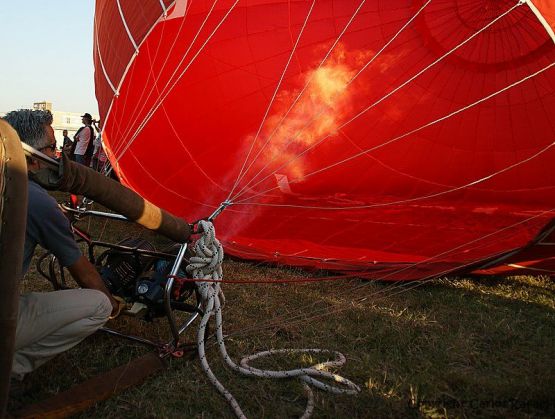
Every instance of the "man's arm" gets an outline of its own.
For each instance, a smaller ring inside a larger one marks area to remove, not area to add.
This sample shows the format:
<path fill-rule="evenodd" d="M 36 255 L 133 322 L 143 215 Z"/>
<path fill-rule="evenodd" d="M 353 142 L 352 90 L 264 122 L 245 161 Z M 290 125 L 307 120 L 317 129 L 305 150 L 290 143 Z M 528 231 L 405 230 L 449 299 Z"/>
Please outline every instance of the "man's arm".
<path fill-rule="evenodd" d="M 54 254 L 58 259 L 61 265 L 67 267 L 72 276 L 81 287 L 99 290 L 108 297 L 114 309 L 113 313 L 117 312 L 119 304 L 110 293 L 96 269 L 82 254 L 80 249 L 74 238 L 69 221 L 61 211 L 55 199 L 34 182 L 29 181 L 29 197 L 27 227 L 26 231 L 28 238 Z"/>
<path fill-rule="evenodd" d="M 113 307 L 112 314 L 114 314 L 118 311 L 119 303 L 114 298 L 106 287 L 101 277 L 95 268 L 86 257 L 82 256 L 70 266 L 67 267 L 75 281 L 83 288 L 96 289 L 106 294 L 110 301 Z"/>

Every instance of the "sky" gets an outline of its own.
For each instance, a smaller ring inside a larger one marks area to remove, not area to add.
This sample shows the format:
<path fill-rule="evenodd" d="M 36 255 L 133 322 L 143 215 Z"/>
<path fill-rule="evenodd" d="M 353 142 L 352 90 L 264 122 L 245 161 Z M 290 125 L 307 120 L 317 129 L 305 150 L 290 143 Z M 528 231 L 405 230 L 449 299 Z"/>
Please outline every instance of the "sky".
<path fill-rule="evenodd" d="M 0 114 L 15 109 L 32 107 L 33 102 L 42 101 L 52 102 L 55 111 L 99 113 L 94 92 L 93 38 L 94 0 L 26 0 L 22 1 L 0 0 L 0 19 L 2 32 L 0 78 Z"/>

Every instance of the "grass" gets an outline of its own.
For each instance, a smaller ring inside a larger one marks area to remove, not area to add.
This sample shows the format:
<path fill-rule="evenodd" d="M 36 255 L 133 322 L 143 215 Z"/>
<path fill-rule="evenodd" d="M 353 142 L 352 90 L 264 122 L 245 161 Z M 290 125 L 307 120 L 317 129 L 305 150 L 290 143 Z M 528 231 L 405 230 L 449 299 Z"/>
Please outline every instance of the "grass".
<path fill-rule="evenodd" d="M 335 372 L 357 383 L 363 389 L 358 396 L 334 395 L 315 390 L 315 418 L 417 417 L 555 417 L 555 284 L 549 277 L 512 277 L 507 278 L 443 278 L 421 283 L 389 284 L 354 280 L 289 284 L 225 284 L 224 330 L 228 352 L 237 363 L 245 355 L 273 348 L 323 348 L 341 351 L 347 358 L 347 364 Z M 209 383 L 196 358 L 170 358 L 168 370 L 148 379 L 145 383 L 97 405 L 79 416 L 83 418 L 137 418 L 150 417 L 173 418 L 189 417 L 198 418 L 234 417 L 224 400 Z M 145 347 L 102 334 L 95 334 L 76 347 L 44 365 L 30 376 L 34 390 L 32 395 L 12 402 L 12 406 L 26 404 L 43 399 L 97 374 L 123 364 L 148 351 Z M 216 376 L 234 395 L 248 417 L 265 418 L 298 417 L 303 413 L 306 401 L 301 384 L 296 380 L 268 380 L 244 377 L 226 367 L 212 338 L 207 345 L 207 356 Z M 225 260 L 223 273 L 227 279 L 288 279 L 317 275 L 298 270 Z M 113 326 L 158 340 L 168 338 L 168 329 L 163 318 L 147 324 L 132 318 L 119 318 Z M 91 222 L 89 231 L 110 240 L 138 234 L 155 239 L 149 232 L 120 223 Z M 252 365 L 278 369 L 305 366 L 325 360 L 321 357 L 297 355 L 258 360 Z M 49 285 L 32 271 L 23 283 L 25 289 L 46 289 Z M 195 340 L 195 330 L 185 334 L 188 341 Z"/>

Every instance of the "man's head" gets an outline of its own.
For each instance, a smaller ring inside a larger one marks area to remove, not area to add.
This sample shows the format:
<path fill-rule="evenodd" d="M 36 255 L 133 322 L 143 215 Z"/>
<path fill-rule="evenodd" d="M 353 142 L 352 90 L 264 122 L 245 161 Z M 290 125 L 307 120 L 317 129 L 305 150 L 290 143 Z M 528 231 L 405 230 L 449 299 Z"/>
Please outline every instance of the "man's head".
<path fill-rule="evenodd" d="M 53 119 L 51 112 L 47 110 L 32 110 L 25 109 L 10 112 L 3 117 L 16 131 L 22 141 L 48 156 L 52 158 L 56 158 L 56 141 L 53 128 L 51 126 Z M 27 158 L 28 170 L 33 171 L 41 168 L 40 162 L 34 159 Z"/>
<path fill-rule="evenodd" d="M 63 136 L 66 137 L 68 136 L 68 131 L 64 129 L 63 132 Z"/>
<path fill-rule="evenodd" d="M 46 149 L 51 149 L 56 144 L 55 139 L 54 132 L 51 126 L 53 119 L 51 112 L 47 110 L 35 110 L 24 109 L 10 112 L 3 117 L 17 132 L 22 141 L 36 149 L 44 153 Z"/>
<path fill-rule="evenodd" d="M 91 114 L 87 113 L 86 113 L 81 116 L 83 124 L 88 125 L 90 125 L 92 122 L 92 118 Z"/>

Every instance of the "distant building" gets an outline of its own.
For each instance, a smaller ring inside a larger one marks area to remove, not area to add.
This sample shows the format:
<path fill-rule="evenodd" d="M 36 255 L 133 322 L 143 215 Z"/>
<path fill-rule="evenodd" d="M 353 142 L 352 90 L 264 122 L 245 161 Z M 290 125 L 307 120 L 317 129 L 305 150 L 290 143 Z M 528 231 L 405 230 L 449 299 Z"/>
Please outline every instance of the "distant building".
<path fill-rule="evenodd" d="M 47 110 L 52 111 L 52 103 L 50 102 L 43 101 L 41 102 L 37 102 L 33 103 L 33 110 Z"/>

